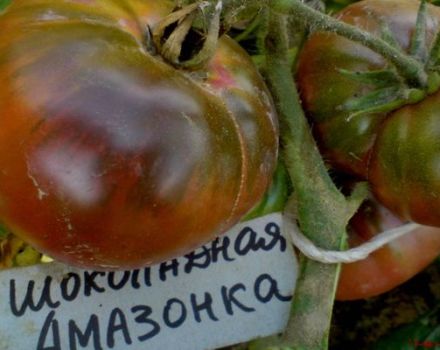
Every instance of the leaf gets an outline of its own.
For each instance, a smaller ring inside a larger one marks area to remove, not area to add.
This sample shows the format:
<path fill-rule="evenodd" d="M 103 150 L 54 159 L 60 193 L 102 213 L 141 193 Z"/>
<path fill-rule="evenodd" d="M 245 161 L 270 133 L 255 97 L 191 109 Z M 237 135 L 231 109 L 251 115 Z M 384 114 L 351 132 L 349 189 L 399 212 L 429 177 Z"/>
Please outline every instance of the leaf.
<path fill-rule="evenodd" d="M 327 0 L 326 2 L 325 0 L 326 8 L 327 12 L 332 13 L 339 11 L 350 4 L 354 2 L 356 2 L 356 0 Z"/>
<path fill-rule="evenodd" d="M 374 90 L 364 95 L 358 97 L 354 97 L 350 99 L 342 105 L 340 107 L 341 110 L 356 112 L 365 111 L 369 111 L 377 109 L 394 101 L 402 98 L 402 93 L 400 87 L 386 87 L 380 89 Z"/>
<path fill-rule="evenodd" d="M 12 1 L 13 0 L 0 0 L 0 11 L 4 10 Z"/>
<path fill-rule="evenodd" d="M 281 212 L 284 208 L 286 202 L 288 198 L 290 190 L 289 189 L 289 180 L 287 172 L 284 165 L 280 162 L 279 163 L 273 177 L 273 181 L 270 187 L 264 196 L 258 204 L 245 216 L 244 221 L 276 212 Z"/>
<path fill-rule="evenodd" d="M 396 38 L 393 32 L 391 31 L 389 26 L 383 21 L 379 19 L 380 23 L 381 39 L 388 43 L 390 45 L 401 50 L 401 47 Z"/>
<path fill-rule="evenodd" d="M 391 70 L 364 71 L 353 71 L 342 69 L 338 69 L 339 73 L 352 80 L 377 87 L 384 87 L 393 85 L 397 85 L 401 83 L 399 75 L 395 71 Z"/>
<path fill-rule="evenodd" d="M 431 48 L 429 52 L 429 56 L 427 60 L 427 65 L 426 63 L 427 68 L 433 71 L 439 71 L 439 66 L 440 46 L 440 32 L 439 30 L 436 34 L 436 35 Z"/>
<path fill-rule="evenodd" d="M 381 339 L 372 347 L 376 350 L 393 350 L 398 349 L 402 350 L 427 349 L 440 349 L 440 303 L 434 309 L 414 322 L 398 329 L 394 332 Z"/>
<path fill-rule="evenodd" d="M 1 222 L 0 225 L 0 239 L 6 238 L 10 232 Z"/>
<path fill-rule="evenodd" d="M 397 109 L 405 105 L 417 103 L 425 98 L 426 94 L 425 90 L 398 87 L 398 86 L 393 87 L 388 87 L 370 92 L 364 95 L 350 99 L 344 104 L 338 107 L 341 110 L 352 112 L 349 116 L 349 119 L 363 114 L 378 113 L 387 113 Z"/>
<path fill-rule="evenodd" d="M 426 42 L 427 30 L 426 32 L 427 24 L 427 5 L 426 0 L 422 0 L 420 4 L 419 10 L 418 12 L 415 30 L 412 36 L 411 43 L 410 51 L 410 55 L 421 61 L 426 63 L 428 56 L 428 51 Z"/>

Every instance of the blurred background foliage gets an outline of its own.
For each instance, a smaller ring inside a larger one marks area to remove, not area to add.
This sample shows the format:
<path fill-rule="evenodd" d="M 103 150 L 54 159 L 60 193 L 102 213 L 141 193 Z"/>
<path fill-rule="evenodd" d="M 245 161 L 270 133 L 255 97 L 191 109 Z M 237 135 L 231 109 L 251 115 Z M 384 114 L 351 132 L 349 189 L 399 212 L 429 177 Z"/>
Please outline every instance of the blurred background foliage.
<path fill-rule="evenodd" d="M 0 0 L 0 11 L 4 9 L 12 0 Z"/>

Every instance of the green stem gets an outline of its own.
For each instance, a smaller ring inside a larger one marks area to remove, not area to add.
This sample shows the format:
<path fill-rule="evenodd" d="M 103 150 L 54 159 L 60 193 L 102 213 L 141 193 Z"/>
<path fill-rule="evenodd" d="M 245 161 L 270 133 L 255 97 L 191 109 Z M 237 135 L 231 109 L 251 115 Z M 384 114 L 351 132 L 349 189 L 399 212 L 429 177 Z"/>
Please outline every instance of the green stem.
<path fill-rule="evenodd" d="M 440 31 L 438 31 L 435 37 L 434 41 L 430 50 L 429 59 L 428 57 L 427 67 L 428 69 L 432 69 L 437 68 L 438 62 L 439 64 L 440 46 Z"/>
<path fill-rule="evenodd" d="M 250 23 L 243 32 L 236 36 L 234 38 L 235 41 L 239 42 L 243 40 L 246 40 L 249 36 L 258 26 L 260 21 L 260 17 L 257 15 Z"/>
<path fill-rule="evenodd" d="M 366 46 L 381 55 L 394 65 L 399 72 L 412 87 L 425 88 L 428 80 L 427 75 L 422 64 L 402 51 L 391 45 L 385 41 L 353 26 L 340 21 L 313 9 L 299 0 L 269 0 L 272 9 L 283 14 L 294 14 L 296 18 L 300 19 L 309 27 L 315 30 L 330 31 Z"/>
<path fill-rule="evenodd" d="M 299 96 L 291 72 L 291 62 L 288 51 L 285 16 L 271 12 L 269 27 L 269 32 L 266 41 L 267 66 L 266 70 L 267 80 L 276 103 L 280 120 L 281 138 L 286 165 L 294 188 L 294 200 L 297 204 L 297 218 L 302 231 L 318 246 L 329 249 L 342 249 L 345 239 L 345 228 L 356 207 L 339 192 L 329 175 L 312 136 L 300 102 Z M 292 304 L 291 315 L 286 331 L 281 340 L 281 345 L 294 349 L 327 349 L 332 310 L 339 269 L 339 265 L 324 265 L 302 257 L 299 277 Z M 357 204 L 362 201 L 358 197 Z"/>

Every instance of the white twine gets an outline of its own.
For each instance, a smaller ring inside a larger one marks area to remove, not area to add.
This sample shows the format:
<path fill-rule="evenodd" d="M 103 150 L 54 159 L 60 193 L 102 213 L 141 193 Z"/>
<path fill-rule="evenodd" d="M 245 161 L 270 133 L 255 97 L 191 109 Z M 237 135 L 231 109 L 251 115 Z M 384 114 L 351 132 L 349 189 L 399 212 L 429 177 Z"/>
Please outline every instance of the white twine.
<path fill-rule="evenodd" d="M 421 225 L 413 223 L 406 224 L 402 226 L 385 231 L 375 236 L 369 241 L 359 246 L 343 251 L 338 251 L 326 250 L 316 246 L 312 241 L 302 234 L 297 224 L 296 219 L 292 213 L 285 212 L 283 216 L 283 230 L 286 235 L 291 238 L 293 244 L 306 256 L 311 259 L 325 264 L 350 263 L 365 259 L 370 254 L 391 242 L 421 226 Z"/>

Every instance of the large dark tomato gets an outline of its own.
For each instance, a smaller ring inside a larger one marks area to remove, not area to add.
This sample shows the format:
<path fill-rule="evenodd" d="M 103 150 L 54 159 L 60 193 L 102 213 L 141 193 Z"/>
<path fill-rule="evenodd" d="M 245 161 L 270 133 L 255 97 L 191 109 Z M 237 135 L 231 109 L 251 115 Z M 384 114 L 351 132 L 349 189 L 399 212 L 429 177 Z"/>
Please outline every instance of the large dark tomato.
<path fill-rule="evenodd" d="M 440 226 L 440 92 L 436 92 L 416 104 L 404 106 L 388 113 L 366 113 L 356 116 L 347 107 L 354 97 L 365 96 L 376 88 L 348 76 L 343 70 L 354 72 L 378 71 L 390 67 L 383 58 L 366 47 L 332 33 L 319 32 L 311 36 L 302 52 L 298 69 L 298 80 L 305 109 L 310 117 L 326 157 L 334 168 L 356 174 L 369 181 L 376 196 L 389 208 L 403 218 L 429 225 Z M 412 0 L 365 0 L 350 5 L 337 15 L 340 20 L 354 25 L 378 36 L 388 28 L 397 43 L 403 50 L 408 51 L 415 26 L 420 1 Z M 427 34 L 426 39 L 428 48 L 432 44 L 435 34 L 440 28 L 440 8 L 428 4 Z"/>
<path fill-rule="evenodd" d="M 126 268 L 143 266 L 181 255 L 212 239 L 232 226 L 259 201 L 270 181 L 277 159 L 277 124 L 274 109 L 265 85 L 245 52 L 226 37 L 220 40 L 217 53 L 204 71 L 180 72 L 146 50 L 144 40 L 148 25 L 152 27 L 172 10 L 173 3 L 161 0 L 14 0 L 0 18 L 0 219 L 8 228 L 46 254 L 70 264 L 101 269 Z"/>
<path fill-rule="evenodd" d="M 369 255 L 366 259 L 350 264 L 343 264 L 337 292 L 337 300 L 351 300 L 372 297 L 388 291 L 405 282 L 422 270 L 436 258 L 440 255 L 440 228 L 427 226 L 420 227 Z M 395 216 L 387 209 L 372 201 L 367 201 L 352 219 L 349 226 L 349 246 L 357 246 L 369 240 L 380 232 L 400 226 L 405 223 Z"/>

